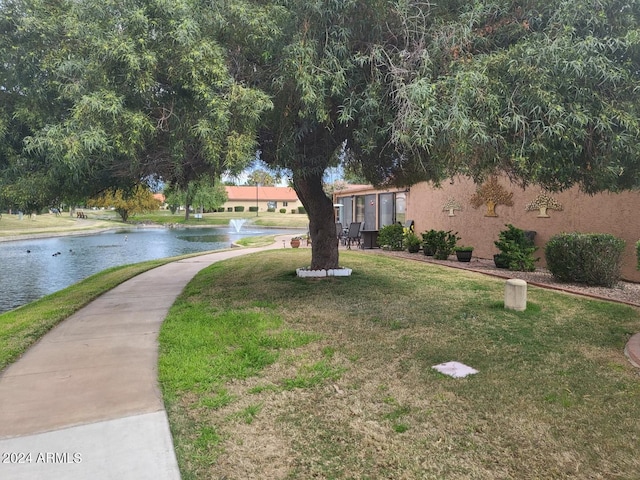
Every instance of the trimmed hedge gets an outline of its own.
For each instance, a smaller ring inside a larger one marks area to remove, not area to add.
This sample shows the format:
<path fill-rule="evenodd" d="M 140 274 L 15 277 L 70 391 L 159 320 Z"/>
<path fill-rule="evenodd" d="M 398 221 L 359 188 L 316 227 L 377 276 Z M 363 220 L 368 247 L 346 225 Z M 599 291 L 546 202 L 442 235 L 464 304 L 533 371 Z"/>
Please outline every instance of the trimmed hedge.
<path fill-rule="evenodd" d="M 545 246 L 545 255 L 548 269 L 558 280 L 579 283 L 596 286 L 612 287 L 619 281 L 622 256 L 625 246 L 625 241 L 609 234 L 588 234 L 575 232 L 554 235 Z"/>
<path fill-rule="evenodd" d="M 281 208 L 280 210 L 279 208 L 279 213 L 284 214 L 286 214 L 286 210 L 287 212 L 286 208 Z"/>
<path fill-rule="evenodd" d="M 254 206 L 250 206 L 249 208 L 249 212 L 258 212 L 258 208 L 260 207 Z"/>
<path fill-rule="evenodd" d="M 234 208 L 234 212 L 244 212 L 244 206 L 235 206 Z"/>
<path fill-rule="evenodd" d="M 298 213 L 301 214 L 306 214 L 306 211 L 304 206 L 298 206 Z"/>

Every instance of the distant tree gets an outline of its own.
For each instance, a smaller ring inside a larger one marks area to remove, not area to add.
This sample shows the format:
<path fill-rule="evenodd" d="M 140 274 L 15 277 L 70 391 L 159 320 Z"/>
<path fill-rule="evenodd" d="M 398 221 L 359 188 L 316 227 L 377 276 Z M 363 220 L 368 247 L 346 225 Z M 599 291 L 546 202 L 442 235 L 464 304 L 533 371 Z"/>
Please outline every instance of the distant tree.
<path fill-rule="evenodd" d="M 324 187 L 324 191 L 327 196 L 331 197 L 335 194 L 345 190 L 350 186 L 345 180 L 337 180 L 330 183 L 325 183 Z"/>
<path fill-rule="evenodd" d="M 130 218 L 137 213 L 141 213 L 159 209 L 159 202 L 153 196 L 152 192 L 144 185 L 137 185 L 128 190 L 116 189 L 109 189 L 98 196 L 91 199 L 87 202 L 88 206 L 95 207 L 114 208 L 124 223 Z"/>
<path fill-rule="evenodd" d="M 228 199 L 225 187 L 222 183 L 216 182 L 213 184 L 200 180 L 193 196 L 192 205 L 200 207 L 204 210 L 214 210 L 223 205 Z"/>
<path fill-rule="evenodd" d="M 201 178 L 199 181 L 190 181 L 185 189 L 174 185 L 170 186 L 165 189 L 165 194 L 172 213 L 176 211 L 179 206 L 185 205 L 185 220 L 188 220 L 190 216 L 190 207 L 200 207 L 207 210 L 213 210 L 223 205 L 228 199 L 224 184 L 218 181 L 212 181 L 207 178 Z"/>
<path fill-rule="evenodd" d="M 181 206 L 185 205 L 185 196 L 183 191 L 173 186 L 166 186 L 163 192 L 165 196 L 165 200 L 172 214 L 174 214 L 178 211 Z"/>
<path fill-rule="evenodd" d="M 354 170 L 355 166 L 351 166 L 351 168 L 344 168 L 344 180 L 349 184 L 365 185 L 370 183 L 365 177 L 362 173 Z"/>
<path fill-rule="evenodd" d="M 46 178 L 36 174 L 34 175 L 22 175 L 3 185 L 0 180 L 0 204 L 4 204 L 8 208 L 10 208 L 30 214 L 38 212 L 48 205 L 52 205 L 51 199 L 47 194 Z"/>
<path fill-rule="evenodd" d="M 275 186 L 275 177 L 265 170 L 260 169 L 256 169 L 249 174 L 247 180 L 247 185 Z"/>

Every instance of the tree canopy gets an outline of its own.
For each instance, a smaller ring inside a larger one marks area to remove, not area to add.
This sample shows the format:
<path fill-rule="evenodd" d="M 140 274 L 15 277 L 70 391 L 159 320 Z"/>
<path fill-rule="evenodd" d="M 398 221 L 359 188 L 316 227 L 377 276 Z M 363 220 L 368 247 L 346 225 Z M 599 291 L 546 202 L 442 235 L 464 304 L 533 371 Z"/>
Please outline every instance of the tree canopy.
<path fill-rule="evenodd" d="M 504 1 L 448 1 L 435 4 L 417 1 L 281 2 L 285 10 L 281 38 L 256 69 L 265 73 L 256 84 L 271 94 L 275 105 L 260 135 L 264 160 L 309 176 L 335 162 L 335 151 L 346 145 L 348 165 L 375 185 L 407 185 L 423 180 L 439 181 L 459 173 L 480 179 L 502 170 L 521 184 L 537 183 L 555 191 L 577 184 L 587 192 L 633 188 L 639 186 L 638 149 L 639 129 L 638 52 L 640 7 L 637 1 L 606 0 L 601 2 L 535 1 L 516 3 Z"/>
<path fill-rule="evenodd" d="M 359 173 L 376 186 L 405 186 L 421 181 L 439 182 L 460 173 L 481 180 L 501 171 L 523 186 L 534 183 L 553 191 L 579 185 L 586 193 L 639 187 L 640 103 L 638 52 L 640 9 L 639 1 L 605 0 L 597 3 L 582 1 L 446 1 L 435 4 L 419 1 L 344 1 L 282 2 L 282 31 L 269 54 L 254 60 L 254 83 L 270 94 L 274 104 L 260 130 L 261 158 L 271 165 L 291 168 L 294 186 L 309 215 L 314 248 L 312 268 L 337 264 L 337 251 L 333 246 L 331 202 L 320 194 L 321 173 L 336 161 L 338 152 L 345 150 L 348 168 Z"/>
<path fill-rule="evenodd" d="M 229 72 L 224 48 L 216 41 L 226 25 L 218 7 L 187 0 L 171 2 L 138 0 L 74 1 L 8 0 L 2 2 L 0 53 L 3 59 L 0 69 L 0 167 L 5 186 L 17 178 L 34 177 L 51 196 L 71 194 L 81 188 L 87 194 L 113 186 L 134 184 L 151 175 L 183 186 L 203 175 L 214 177 L 225 171 L 241 171 L 255 153 L 255 127 L 262 111 L 270 107 L 270 101 L 263 93 L 235 81 Z"/>
<path fill-rule="evenodd" d="M 108 189 L 97 196 L 88 200 L 87 205 L 92 207 L 113 208 L 120 217 L 125 222 L 137 213 L 141 213 L 159 209 L 160 202 L 155 199 L 151 191 L 145 185 L 137 185 L 128 190 L 116 189 Z"/>

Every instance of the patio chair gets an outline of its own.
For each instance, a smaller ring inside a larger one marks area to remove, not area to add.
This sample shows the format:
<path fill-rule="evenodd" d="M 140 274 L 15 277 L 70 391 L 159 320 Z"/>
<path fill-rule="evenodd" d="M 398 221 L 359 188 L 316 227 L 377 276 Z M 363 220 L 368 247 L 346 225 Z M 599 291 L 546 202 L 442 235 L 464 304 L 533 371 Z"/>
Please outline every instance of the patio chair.
<path fill-rule="evenodd" d="M 350 250 L 352 242 L 357 244 L 359 248 L 361 240 L 360 232 L 362 224 L 361 222 L 352 222 L 349 227 L 346 240 L 347 246 Z"/>

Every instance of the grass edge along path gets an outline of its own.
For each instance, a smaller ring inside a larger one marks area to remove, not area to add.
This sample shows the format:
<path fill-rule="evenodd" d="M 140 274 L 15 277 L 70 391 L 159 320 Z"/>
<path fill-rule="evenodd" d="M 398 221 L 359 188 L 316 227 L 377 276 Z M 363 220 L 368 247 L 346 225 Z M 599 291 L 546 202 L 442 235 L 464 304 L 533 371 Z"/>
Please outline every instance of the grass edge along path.
<path fill-rule="evenodd" d="M 140 263 L 113 267 L 97 273 L 66 288 L 18 308 L 0 314 L 0 372 L 17 359 L 30 347 L 55 326 L 102 294 L 122 283 L 142 273 L 162 265 L 182 259 L 212 252 L 200 252 L 201 253 L 152 260 Z"/>
<path fill-rule="evenodd" d="M 306 263 L 308 252 L 282 249 L 218 263 L 198 273 L 173 306 L 161 330 L 159 374 L 183 479 L 318 478 L 505 478 L 631 478 L 640 468 L 635 446 L 640 440 L 640 377 L 621 351 L 629 336 L 640 329 L 640 314 L 637 309 L 609 302 L 586 299 L 537 288 L 529 288 L 529 308 L 524 313 L 503 310 L 503 281 L 478 274 L 355 252 L 343 253 L 340 261 L 354 269 L 353 277 L 316 280 L 295 278 L 295 267 Z M 449 360 L 463 361 L 481 372 L 465 379 L 451 379 L 435 372 L 430 366 Z"/>

